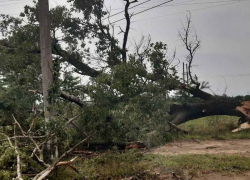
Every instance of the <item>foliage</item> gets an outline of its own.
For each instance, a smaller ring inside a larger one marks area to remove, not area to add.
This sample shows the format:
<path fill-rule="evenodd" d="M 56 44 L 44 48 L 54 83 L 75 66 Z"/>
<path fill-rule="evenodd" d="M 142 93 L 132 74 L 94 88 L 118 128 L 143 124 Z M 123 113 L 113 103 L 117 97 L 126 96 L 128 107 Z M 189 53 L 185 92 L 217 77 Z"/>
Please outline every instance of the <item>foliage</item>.
<path fill-rule="evenodd" d="M 177 77 L 175 68 L 171 66 L 166 56 L 165 58 L 166 45 L 159 43 L 154 44 L 152 43 L 145 56 L 145 60 L 151 63 L 149 70 L 146 66 L 146 62 L 139 61 L 137 55 L 131 55 L 127 63 L 121 63 L 111 68 L 109 73 L 103 73 L 96 78 L 92 78 L 87 87 L 86 87 L 90 93 L 88 94 L 96 106 L 90 107 L 94 111 L 93 116 L 90 116 L 89 111 L 85 111 L 81 127 L 86 128 L 88 123 L 97 123 L 106 130 L 103 134 L 99 130 L 99 135 L 104 138 L 108 131 L 109 138 L 114 138 L 111 140 L 124 140 L 128 141 L 143 140 L 147 140 L 147 133 L 160 130 L 161 134 L 165 135 L 164 131 L 168 128 L 167 121 L 168 116 L 167 112 L 169 108 L 169 102 L 167 99 L 168 89 L 171 84 L 172 86 Z M 106 116 L 112 115 L 111 119 L 107 121 Z M 86 112 L 88 117 L 91 121 L 86 119 Z M 159 138 L 163 140 L 165 138 Z"/>
<path fill-rule="evenodd" d="M 0 165 L 1 169 L 0 174 L 0 179 L 4 179 L 6 180 L 11 179 L 16 177 L 16 171 L 15 173 L 16 165 L 16 156 L 14 148 L 10 147 L 9 148 L 7 144 L 4 144 L 4 146 L 0 146 L 0 150 L 1 154 L 0 159 Z M 37 173 L 42 170 L 42 167 L 35 161 L 28 156 L 27 156 L 25 152 L 27 150 L 24 148 L 22 148 L 21 158 L 22 160 L 21 164 L 22 172 L 25 174 L 27 174 L 31 172 L 33 173 Z M 25 180 L 27 178 L 26 176 Z"/>
<path fill-rule="evenodd" d="M 204 173 L 218 172 L 228 174 L 237 173 L 241 173 L 249 170 L 250 165 L 249 157 L 245 157 L 236 155 L 189 155 L 167 156 L 147 154 L 146 155 L 134 150 L 131 150 L 124 153 L 113 151 L 107 152 L 96 157 L 91 159 L 79 159 L 74 165 L 78 167 L 81 173 L 78 175 L 70 169 L 60 168 L 57 174 L 60 174 L 60 177 L 56 177 L 56 173 L 50 178 L 54 180 L 62 178 L 65 179 L 89 179 L 87 180 L 96 179 L 120 179 L 124 178 L 153 179 L 160 179 L 155 173 L 160 171 L 162 175 L 166 174 L 168 175 L 174 172 L 180 175 L 184 175 L 190 174 L 189 177 L 192 175 L 199 176 Z"/>
<path fill-rule="evenodd" d="M 50 122 L 45 123 L 44 118 L 42 95 L 42 80 L 40 60 L 39 13 L 38 3 L 34 2 L 34 6 L 26 6 L 18 19 L 7 15 L 1 15 L 0 29 L 4 37 L 0 42 L 0 121 L 1 131 L 11 138 L 13 134 L 13 117 L 14 115 L 27 134 L 33 136 L 45 136 L 48 132 L 57 137 L 60 155 L 93 132 L 97 132 L 95 140 L 106 140 L 110 142 L 127 141 L 142 141 L 148 146 L 158 145 L 173 138 L 168 126 L 169 108 L 172 101 L 191 101 L 188 95 L 180 97 L 169 98 L 169 92 L 180 85 L 180 79 L 177 74 L 177 70 L 173 62 L 175 58 L 175 51 L 172 57 L 167 56 L 169 48 L 163 42 L 149 43 L 144 49 L 137 48 L 135 54 L 129 54 L 126 63 L 121 60 L 122 51 L 119 42 L 110 31 L 113 29 L 112 25 L 103 24 L 103 19 L 107 13 L 104 9 L 104 0 L 68 0 L 70 8 L 61 5 L 51 9 L 51 29 L 54 77 L 54 83 L 50 90 L 50 99 L 54 101 L 54 115 Z M 130 175 L 143 174 L 145 169 L 144 164 L 141 160 L 141 154 L 134 152 L 127 152 L 123 155 L 116 152 L 113 156 L 109 154 L 90 160 L 83 161 L 83 170 L 79 177 L 94 179 L 99 175 L 104 178 L 109 178 L 111 174 L 115 177 L 123 177 Z M 15 156 L 12 148 L 5 148 L 4 143 L 0 144 L 2 154 L 0 160 L 0 165 L 4 168 L 0 173 L 0 178 L 14 177 L 14 164 L 16 164 Z M 34 149 L 34 145 L 27 138 L 20 147 L 22 159 L 22 172 L 36 173 L 42 168 L 32 159 L 28 158 Z M 71 98 L 61 99 L 62 91 L 75 99 L 82 101 L 78 107 Z M 45 150 L 44 159 L 49 159 L 50 154 Z M 72 117 L 76 117 L 70 124 L 66 124 Z M 39 144 L 43 143 L 44 139 L 35 140 Z M 87 79 L 85 83 L 81 83 L 83 78 Z M 19 129 L 16 134 L 23 135 Z M 80 13 L 85 15 L 81 19 Z M 102 164 L 109 164 L 102 168 Z M 115 171 L 108 171 L 110 167 Z M 125 168 L 120 169 L 121 165 Z"/>

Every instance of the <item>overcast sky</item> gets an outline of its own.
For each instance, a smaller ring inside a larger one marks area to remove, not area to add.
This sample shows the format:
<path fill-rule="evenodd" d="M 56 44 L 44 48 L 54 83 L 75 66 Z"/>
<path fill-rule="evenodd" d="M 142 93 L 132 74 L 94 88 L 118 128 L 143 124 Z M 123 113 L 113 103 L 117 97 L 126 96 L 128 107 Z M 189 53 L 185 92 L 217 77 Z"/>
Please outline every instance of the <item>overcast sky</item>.
<path fill-rule="evenodd" d="M 137 15 L 132 17 L 132 21 L 128 47 L 130 52 L 133 53 L 133 42 L 140 40 L 141 36 L 151 36 L 153 42 L 161 41 L 169 45 L 169 53 L 173 52 L 176 47 L 177 53 L 177 57 L 183 62 L 187 53 L 178 37 L 178 32 L 182 27 L 182 23 L 185 24 L 186 15 L 188 10 L 192 13 L 192 23 L 201 41 L 201 47 L 195 56 L 194 65 L 198 65 L 192 69 L 200 80 L 204 80 L 209 81 L 213 91 L 219 95 L 223 94 L 227 86 L 227 94 L 231 96 L 240 95 L 250 95 L 250 0 L 232 1 L 234 0 L 175 0 L 162 6 Z M 23 10 L 24 5 L 33 5 L 32 0 L 0 0 L 0 13 L 4 14 L 17 15 Z M 121 11 L 124 7 L 124 0 L 105 0 L 106 7 L 111 10 L 111 15 Z M 130 10 L 131 13 L 136 13 L 157 5 L 168 1 L 166 0 L 152 0 Z M 67 4 L 66 0 L 50 0 L 50 7 L 54 7 L 58 4 L 62 5 Z M 124 15 L 122 13 L 111 18 L 111 22 L 121 19 Z M 125 20 L 116 23 L 118 33 L 118 26 L 125 27 Z M 148 0 L 139 0 L 138 4 Z M 117 36 L 121 39 L 122 37 Z"/>

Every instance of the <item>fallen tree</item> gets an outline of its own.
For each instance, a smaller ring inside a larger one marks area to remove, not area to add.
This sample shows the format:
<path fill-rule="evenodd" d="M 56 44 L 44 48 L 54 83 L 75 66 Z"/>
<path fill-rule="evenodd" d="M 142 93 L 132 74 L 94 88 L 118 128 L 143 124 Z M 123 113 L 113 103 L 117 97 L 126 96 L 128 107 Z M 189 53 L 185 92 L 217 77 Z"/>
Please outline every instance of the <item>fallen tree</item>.
<path fill-rule="evenodd" d="M 196 34 L 191 35 L 192 31 L 191 26 L 191 15 L 187 16 L 187 27 L 183 26 L 183 31 L 179 32 L 179 36 L 188 52 L 186 59 L 187 63 L 186 68 L 186 78 L 184 70 L 185 67 L 183 63 L 183 82 L 180 86 L 180 90 L 188 93 L 194 97 L 199 98 L 201 102 L 194 103 L 176 104 L 172 104 L 170 108 L 170 122 L 176 125 L 187 122 L 187 121 L 203 117 L 218 115 L 224 115 L 235 116 L 240 117 L 239 123 L 243 123 L 250 120 L 250 116 L 247 114 L 249 113 L 247 109 L 250 101 L 242 102 L 244 101 L 234 97 L 229 97 L 225 95 L 221 96 L 209 94 L 201 89 L 208 89 L 209 87 L 207 82 L 199 82 L 196 75 L 193 76 L 191 71 L 192 65 L 196 51 L 200 48 L 200 41 Z"/>
<path fill-rule="evenodd" d="M 174 124 L 178 125 L 179 124 L 184 123 L 190 120 L 197 119 L 203 117 L 218 115 L 225 115 L 241 117 L 239 118 L 243 119 L 246 117 L 243 113 L 235 109 L 237 108 L 237 107 L 242 105 L 240 100 L 233 98 L 227 97 L 217 96 L 213 98 L 199 103 L 189 103 L 178 105 L 180 104 L 174 104 L 171 106 L 169 114 L 170 114 L 170 121 Z"/>

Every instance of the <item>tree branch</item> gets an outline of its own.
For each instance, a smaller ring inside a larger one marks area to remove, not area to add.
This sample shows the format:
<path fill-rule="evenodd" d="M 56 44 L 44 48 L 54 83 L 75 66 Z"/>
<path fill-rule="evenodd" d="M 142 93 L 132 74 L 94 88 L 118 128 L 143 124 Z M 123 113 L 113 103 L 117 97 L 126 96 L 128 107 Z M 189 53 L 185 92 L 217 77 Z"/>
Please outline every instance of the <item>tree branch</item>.
<path fill-rule="evenodd" d="M 79 97 L 74 96 L 62 91 L 60 95 L 61 97 L 67 100 L 75 103 L 81 107 L 85 106 L 84 105 L 83 101 L 78 98 Z"/>
<path fill-rule="evenodd" d="M 132 2 L 131 2 L 128 0 L 123 0 L 126 1 L 125 10 L 126 25 L 126 29 L 125 29 L 123 41 L 122 52 L 122 56 L 123 62 L 126 62 L 127 58 L 127 51 L 126 47 L 128 39 L 128 36 L 130 28 L 130 18 L 131 18 L 128 12 L 128 11 L 130 4 L 137 2 L 139 1 L 135 0 Z"/>
<path fill-rule="evenodd" d="M 194 39 L 190 40 L 189 41 L 191 30 L 191 15 L 190 12 L 188 17 L 187 15 L 187 25 L 185 28 L 183 24 L 183 31 L 185 32 L 179 32 L 179 36 L 180 38 L 183 42 L 185 47 L 189 54 L 186 58 L 187 58 L 188 66 L 188 74 L 192 84 L 196 85 L 197 90 L 198 89 L 200 85 L 197 78 L 195 80 L 193 76 L 192 77 L 191 69 L 194 57 L 194 56 L 196 52 L 200 47 L 200 39 L 199 41 L 197 35 L 195 32 Z"/>
<path fill-rule="evenodd" d="M 88 137 L 78 143 L 73 147 L 67 151 L 62 155 L 51 165 L 43 171 L 36 175 L 33 180 L 41 180 L 47 177 L 58 165 L 59 164 L 60 166 L 60 161 L 66 157 L 66 156 L 72 152 L 80 145 L 86 141 L 91 137 L 97 133 L 95 133 L 88 136 Z"/>

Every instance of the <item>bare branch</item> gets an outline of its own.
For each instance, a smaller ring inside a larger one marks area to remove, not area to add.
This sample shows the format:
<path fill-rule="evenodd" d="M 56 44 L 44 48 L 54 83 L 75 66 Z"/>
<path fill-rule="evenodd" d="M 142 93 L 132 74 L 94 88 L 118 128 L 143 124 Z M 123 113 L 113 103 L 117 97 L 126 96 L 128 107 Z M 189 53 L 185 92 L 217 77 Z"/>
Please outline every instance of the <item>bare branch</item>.
<path fill-rule="evenodd" d="M 43 171 L 36 175 L 33 180 L 41 180 L 45 178 L 56 168 L 57 168 L 58 164 L 60 165 L 61 160 L 65 158 L 66 156 L 72 152 L 80 145 L 96 134 L 96 132 L 90 135 L 86 138 L 78 143 L 73 147 L 67 151 L 62 155 L 51 165 Z"/>
<path fill-rule="evenodd" d="M 16 134 L 16 126 L 15 128 L 16 123 L 15 121 L 14 126 L 14 132 L 15 146 L 14 145 L 15 152 L 17 156 L 17 178 L 15 179 L 22 180 L 23 180 L 22 177 L 21 171 L 20 160 L 20 156 L 17 145 L 17 139 L 15 138 Z"/>
<path fill-rule="evenodd" d="M 4 136 L 5 136 L 8 141 L 10 146 L 13 147 L 14 147 L 10 139 L 12 139 L 10 137 L 3 133 L 0 133 L 1 134 Z"/>
<path fill-rule="evenodd" d="M 68 119 L 70 120 L 66 122 L 65 125 L 68 125 L 78 118 L 82 113 L 70 119 Z"/>
<path fill-rule="evenodd" d="M 62 91 L 60 96 L 65 99 L 75 103 L 80 106 L 83 107 L 84 106 L 84 102 L 83 104 L 82 100 L 79 99 L 79 98 L 72 95 L 68 94 L 67 93 Z"/>
<path fill-rule="evenodd" d="M 194 58 L 194 56 L 196 52 L 200 47 L 200 40 L 199 40 L 195 30 L 195 34 L 191 40 L 190 37 L 192 32 L 191 25 L 191 15 L 189 11 L 189 15 L 186 16 L 187 20 L 187 23 L 186 28 L 183 24 L 183 32 L 179 32 L 179 35 L 178 35 L 183 42 L 185 47 L 189 54 L 190 55 L 186 56 L 186 59 L 188 63 L 188 73 L 191 83 L 195 85 L 196 85 L 197 90 L 199 88 L 200 84 L 198 81 L 198 80 L 197 76 L 193 76 L 191 72 L 191 69 Z"/>
<path fill-rule="evenodd" d="M 123 0 L 126 1 L 125 10 L 125 16 L 126 20 L 127 24 L 126 22 L 126 27 L 123 40 L 122 52 L 122 56 L 123 62 L 126 62 L 127 58 L 127 52 L 126 45 L 127 47 L 128 36 L 130 28 L 130 24 L 131 24 L 130 20 L 131 16 L 130 16 L 128 11 L 130 4 L 138 2 L 139 1 L 135 0 L 131 2 L 128 0 Z"/>

